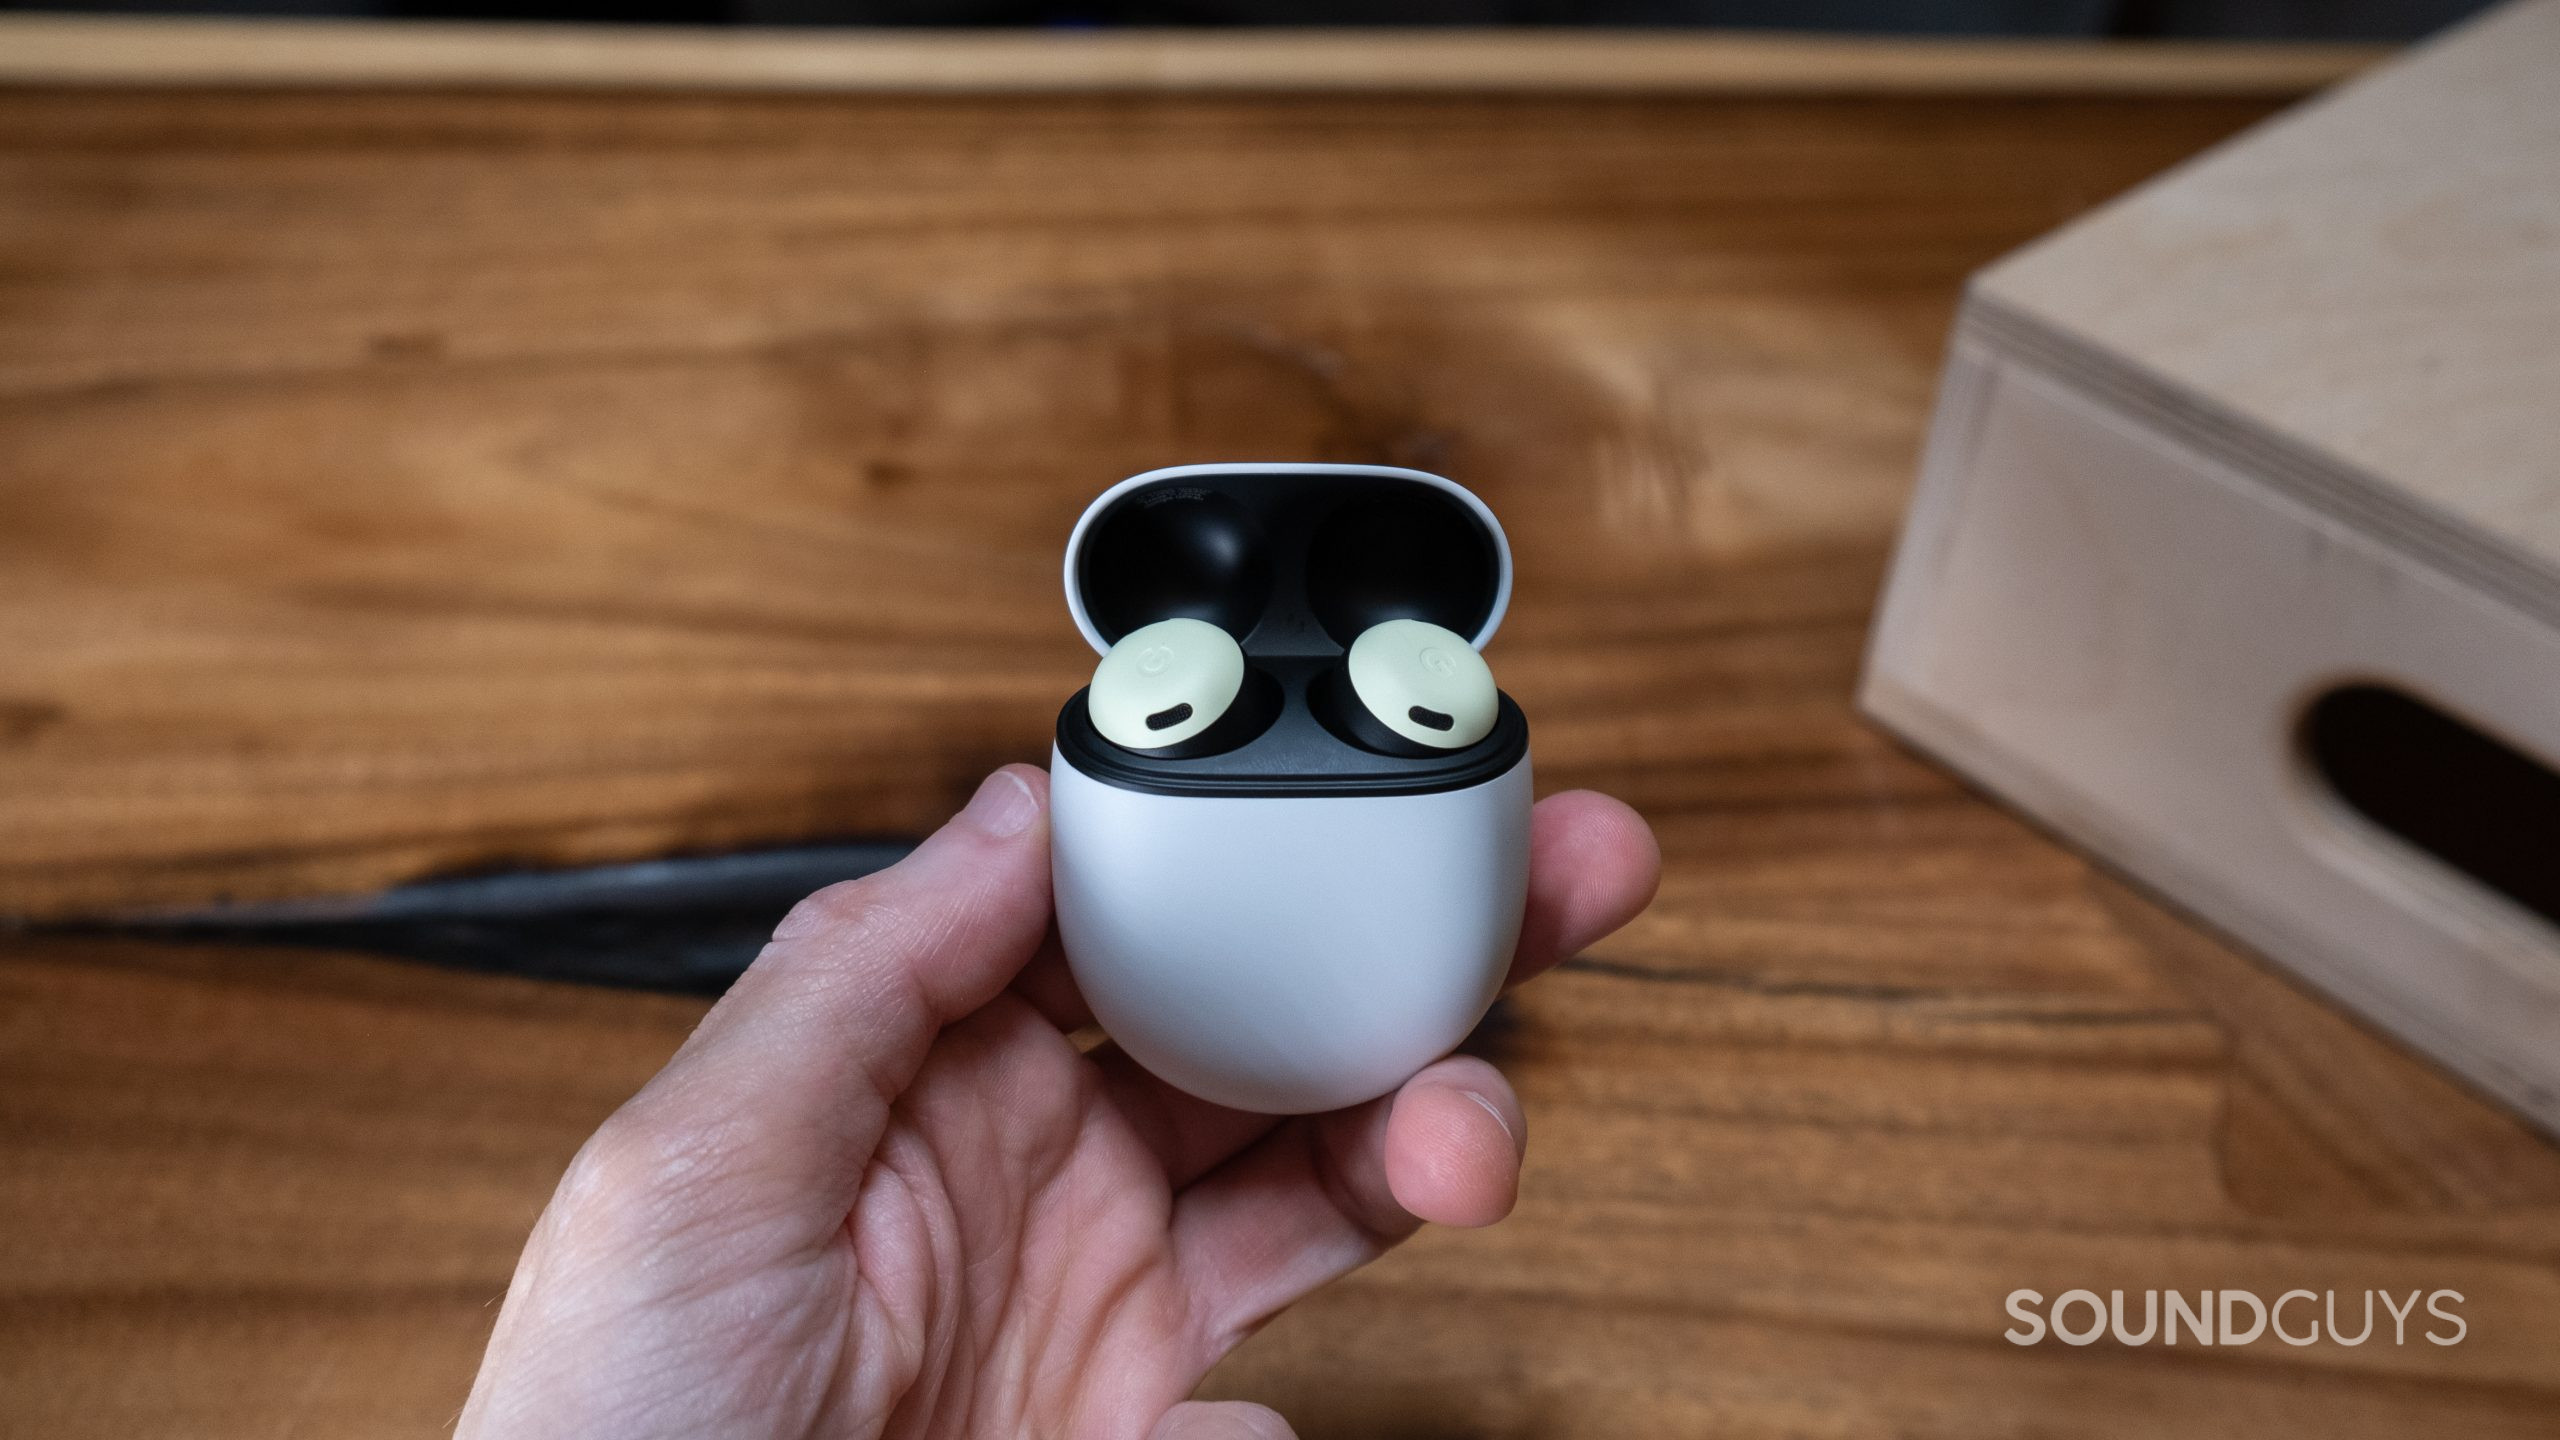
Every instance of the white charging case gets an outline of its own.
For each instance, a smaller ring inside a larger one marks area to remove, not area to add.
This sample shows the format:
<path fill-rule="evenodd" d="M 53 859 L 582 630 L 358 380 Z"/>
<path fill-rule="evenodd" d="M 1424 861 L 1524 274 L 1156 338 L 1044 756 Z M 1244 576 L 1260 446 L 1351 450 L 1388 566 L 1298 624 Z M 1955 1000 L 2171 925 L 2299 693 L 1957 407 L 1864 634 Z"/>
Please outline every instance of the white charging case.
<path fill-rule="evenodd" d="M 1067 543 L 1064 585 L 1075 624 L 1098 653 L 1138 626 L 1179 615 L 1216 623 L 1240 640 L 1255 684 L 1277 688 L 1276 718 L 1250 740 L 1217 754 L 1177 759 L 1117 748 L 1093 730 L 1081 691 L 1061 711 L 1051 769 L 1055 902 L 1061 939 L 1080 988 L 1106 1033 L 1143 1067 L 1180 1089 L 1225 1106 L 1274 1114 L 1325 1111 L 1385 1094 L 1464 1039 L 1497 995 L 1517 941 L 1526 887 L 1531 780 L 1526 719 L 1505 695 L 1492 733 L 1467 749 L 1419 758 L 1379 755 L 1340 733 L 1311 701 L 1360 631 L 1389 618 L 1424 618 L 1484 645 L 1500 625 L 1511 590 L 1511 555 L 1498 521 L 1477 497 L 1441 476 L 1384 466 L 1223 463 L 1152 471 L 1117 484 L 1090 504 Z"/>

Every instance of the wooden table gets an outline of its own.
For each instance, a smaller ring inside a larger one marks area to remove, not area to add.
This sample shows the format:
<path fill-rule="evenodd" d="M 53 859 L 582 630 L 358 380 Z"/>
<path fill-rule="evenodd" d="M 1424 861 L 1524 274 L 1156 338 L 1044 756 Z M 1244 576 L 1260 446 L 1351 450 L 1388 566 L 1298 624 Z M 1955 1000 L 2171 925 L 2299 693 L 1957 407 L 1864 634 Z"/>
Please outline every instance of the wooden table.
<path fill-rule="evenodd" d="M 0 910 L 55 919 L 151 904 L 361 888 L 455 866 L 574 861 L 934 824 L 989 765 L 1043 755 L 1053 708 L 1090 666 L 1057 595 L 1057 546 L 1091 492 L 1153 464 L 1262 456 L 1421 463 L 1476 486 L 1512 529 L 1519 596 L 1492 660 L 1536 723 L 1542 782 L 1623 794 L 1658 826 L 1669 863 L 1661 900 L 1634 928 L 1502 1007 L 1483 1042 L 1515 1075 L 1538 1133 L 1519 1215 L 1492 1233 L 1435 1233 L 1275 1323 L 1212 1380 L 1323 1435 L 2551 1435 L 2560 1403 L 2560 1153 L 2426 1067 L 2052 844 L 1859 721 L 1850 686 L 1958 284 L 1971 267 L 2270 111 L 2329 61 L 2181 70 L 2178 56 L 2064 55 L 2041 85 L 2013 51 L 1790 49 L 1767 71 L 1706 40 L 1634 94 L 1480 74 L 1423 94 L 1290 83 L 1288 62 L 1148 91 L 1081 50 L 1001 95 L 881 95 L 877 75 L 647 91 L 595 41 L 533 89 L 330 89 L 305 61 L 238 71 L 181 44 L 154 84 L 0 89 Z M 683 1035 L 696 1002 L 451 974 L 372 958 L 53 936 L 0 946 L 0 1434 L 57 1436 L 432 1435 L 455 1413 L 523 1232 L 577 1142 Z M 2463 1344 L 2012 1347 L 2002 1298 L 2088 1289 L 2460 1290 Z"/>

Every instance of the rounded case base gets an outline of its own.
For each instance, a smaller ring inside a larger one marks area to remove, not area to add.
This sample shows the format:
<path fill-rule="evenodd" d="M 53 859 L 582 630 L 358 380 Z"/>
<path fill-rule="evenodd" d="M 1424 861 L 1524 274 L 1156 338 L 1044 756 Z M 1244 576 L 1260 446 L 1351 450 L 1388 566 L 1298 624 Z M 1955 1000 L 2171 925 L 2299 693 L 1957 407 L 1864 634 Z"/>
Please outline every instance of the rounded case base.
<path fill-rule="evenodd" d="M 1383 1095 L 1461 1042 L 1497 996 L 1516 947 L 1527 882 L 1532 773 L 1528 757 L 1483 784 L 1430 794 L 1387 796 L 1206 796 L 1153 793 L 1102 783 L 1053 751 L 1051 800 L 1056 917 L 1069 963 L 1100 1024 L 1137 1063 L 1179 1089 L 1230 1108 L 1282 1114 L 1331 1110 Z"/>

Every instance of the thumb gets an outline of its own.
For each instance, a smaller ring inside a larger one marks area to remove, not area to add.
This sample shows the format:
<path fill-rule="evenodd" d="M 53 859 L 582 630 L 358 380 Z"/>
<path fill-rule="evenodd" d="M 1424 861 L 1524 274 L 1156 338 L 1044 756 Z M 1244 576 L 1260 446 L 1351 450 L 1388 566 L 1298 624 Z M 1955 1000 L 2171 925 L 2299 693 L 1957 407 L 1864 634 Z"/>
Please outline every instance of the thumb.
<path fill-rule="evenodd" d="M 819 891 L 795 907 L 763 951 L 665 1069 L 590 1142 L 690 1176 L 695 1197 L 728 1211 L 767 1196 L 829 1230 L 840 1225 L 898 1094 L 913 1078 L 940 1029 L 994 999 L 1035 953 L 1048 930 L 1050 904 L 1046 776 L 1029 766 L 1008 766 L 989 776 L 963 811 L 894 867 Z"/>
<path fill-rule="evenodd" d="M 1250 1402 L 1230 1401 L 1226 1402 L 1184 1402 L 1167 1411 L 1150 1433 L 1149 1440 L 1295 1440 L 1294 1431 L 1276 1411 Z"/>

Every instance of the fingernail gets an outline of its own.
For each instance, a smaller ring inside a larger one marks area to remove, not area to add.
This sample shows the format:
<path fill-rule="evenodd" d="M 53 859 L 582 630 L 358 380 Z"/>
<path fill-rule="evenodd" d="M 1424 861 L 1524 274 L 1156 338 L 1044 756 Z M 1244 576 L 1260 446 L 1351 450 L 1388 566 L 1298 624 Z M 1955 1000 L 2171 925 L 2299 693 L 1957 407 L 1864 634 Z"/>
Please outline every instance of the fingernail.
<path fill-rule="evenodd" d="M 1517 1149 L 1520 1143 L 1519 1138 L 1499 1107 L 1486 1095 L 1470 1089 L 1461 1092 L 1494 1119 L 1497 1125 Z"/>
<path fill-rule="evenodd" d="M 1025 781 L 1009 770 L 999 770 L 984 780 L 958 819 L 990 837 L 1009 837 L 1025 830 L 1038 815 L 1039 802 Z"/>

